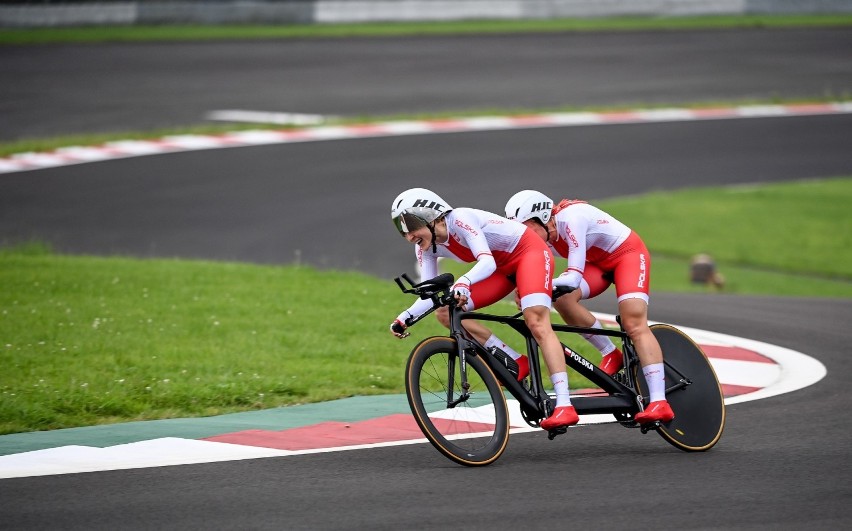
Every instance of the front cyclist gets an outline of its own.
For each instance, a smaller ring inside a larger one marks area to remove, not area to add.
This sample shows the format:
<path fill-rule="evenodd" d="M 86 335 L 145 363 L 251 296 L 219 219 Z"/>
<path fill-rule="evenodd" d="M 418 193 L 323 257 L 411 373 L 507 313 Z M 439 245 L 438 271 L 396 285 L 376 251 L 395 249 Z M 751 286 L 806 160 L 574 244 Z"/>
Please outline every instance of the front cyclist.
<path fill-rule="evenodd" d="M 647 315 L 649 295 L 651 256 L 638 234 L 605 212 L 583 201 L 575 200 L 563 200 L 557 205 L 547 196 L 535 190 L 524 190 L 514 195 L 506 204 L 506 217 L 522 222 L 541 237 L 556 254 L 568 260 L 567 269 L 553 281 L 555 286 L 575 288 L 573 292 L 558 299 L 554 306 L 568 325 L 593 326 L 598 321 L 579 301 L 597 296 L 615 282 L 621 323 L 634 345 L 649 387 L 650 403 L 646 409 L 636 415 L 635 420 L 642 424 L 657 421 L 668 422 L 675 417 L 665 397 L 665 381 L 662 349 L 648 326 Z M 601 369 L 611 375 L 623 366 L 623 357 L 619 351 L 603 357 Z"/>
<path fill-rule="evenodd" d="M 537 235 L 522 224 L 486 211 L 470 208 L 454 208 L 432 191 L 416 187 L 401 193 L 392 203 L 391 216 L 399 232 L 414 245 L 422 282 L 438 275 L 438 257 L 447 257 L 463 263 L 476 264 L 451 287 L 461 308 L 467 311 L 488 306 L 500 300 L 517 288 L 525 321 L 541 350 L 553 384 L 557 402 L 553 414 L 541 422 L 542 429 L 549 430 L 576 424 L 579 418 L 570 401 L 568 379 L 561 343 L 552 328 L 550 320 L 553 266 L 554 260 L 551 250 Z M 391 324 L 391 332 L 398 337 L 405 337 L 405 319 L 421 315 L 432 307 L 431 301 L 418 299 Z"/>

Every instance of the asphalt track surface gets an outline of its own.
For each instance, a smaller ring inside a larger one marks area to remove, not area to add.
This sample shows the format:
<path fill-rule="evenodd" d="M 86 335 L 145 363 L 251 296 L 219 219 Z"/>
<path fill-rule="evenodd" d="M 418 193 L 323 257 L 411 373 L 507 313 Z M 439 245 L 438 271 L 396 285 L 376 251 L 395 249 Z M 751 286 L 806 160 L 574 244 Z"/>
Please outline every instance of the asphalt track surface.
<path fill-rule="evenodd" d="M 6 528 L 121 529 L 316 529 L 575 528 L 802 529 L 846 528 L 852 522 L 848 400 L 841 383 L 849 370 L 847 321 L 852 314 L 850 300 L 655 294 L 652 299 L 651 319 L 756 339 L 800 351 L 820 360 L 830 372 L 820 383 L 794 393 L 728 407 L 727 431 L 714 450 L 697 454 L 680 453 L 656 436 L 612 425 L 590 426 L 548 442 L 544 433 L 514 435 L 504 456 L 490 468 L 468 469 L 452 464 L 426 444 L 284 458 L 7 480 L 0 481 L 0 520 Z M 777 181 L 851 174 L 852 119 L 830 116 L 421 136 L 223 150 L 138 158 L 7 175 L 0 177 L 0 240 L 9 241 L 37 236 L 69 252 L 194 257 L 278 263 L 299 259 L 323 267 L 349 267 L 387 278 L 414 265 L 386 218 L 387 204 L 400 189 L 427 183 L 468 205 L 495 209 L 522 184 L 592 199 L 675 187 Z M 285 109 L 266 104 L 262 110 L 332 112 L 353 72 L 364 85 L 354 88 L 351 104 L 368 112 L 405 107 L 430 106 L 428 80 L 435 79 L 434 107 L 494 105 L 504 80 L 526 106 L 558 97 L 552 78 L 521 85 L 518 70 L 569 70 L 565 78 L 586 87 L 585 97 L 610 102 L 718 99 L 814 91 L 814 87 L 850 88 L 849 31 L 755 31 L 609 35 L 566 36 L 576 57 L 594 57 L 620 42 L 612 61 L 568 61 L 553 50 L 567 45 L 554 36 L 464 38 L 465 54 L 452 53 L 459 39 L 395 39 L 372 48 L 371 63 L 360 65 L 350 47 L 366 46 L 362 40 L 342 42 L 253 43 L 232 48 L 210 43 L 220 59 L 203 45 L 131 45 L 69 48 L 123 58 L 103 66 L 106 71 L 131 59 L 141 65 L 170 64 L 144 84 L 131 77 L 122 86 L 124 101 L 145 101 L 149 86 L 170 86 L 171 109 L 196 106 L 191 77 L 173 65 L 176 56 L 212 71 L 239 67 L 243 94 L 232 94 L 239 107 L 264 104 L 261 95 L 277 82 L 267 69 L 251 69 L 255 55 L 287 57 L 293 64 L 316 65 L 316 79 L 291 88 L 314 105 Z M 407 93 L 369 70 L 375 64 L 393 64 L 421 89 Z M 473 75 L 471 58 L 493 51 L 492 77 Z M 91 120 L 129 128 L 148 126 L 130 114 Z M 401 60 L 433 48 L 446 51 L 440 62 Z M 51 47 L 27 49 L 50 72 Z M 498 55 L 538 43 L 535 69 L 528 54 Z M 588 306 L 609 313 L 614 302 L 603 296 Z M 714 53 L 689 54 L 690 43 L 702 43 Z M 142 109 L 135 115 L 166 122 L 180 117 L 149 118 L 157 109 Z M 443 74 L 455 62 L 466 75 L 449 78 Z M 56 132 L 69 124 L 57 106 Z M 623 80 L 594 89 L 607 76 Z M 54 51 L 60 63 L 69 46 Z"/>

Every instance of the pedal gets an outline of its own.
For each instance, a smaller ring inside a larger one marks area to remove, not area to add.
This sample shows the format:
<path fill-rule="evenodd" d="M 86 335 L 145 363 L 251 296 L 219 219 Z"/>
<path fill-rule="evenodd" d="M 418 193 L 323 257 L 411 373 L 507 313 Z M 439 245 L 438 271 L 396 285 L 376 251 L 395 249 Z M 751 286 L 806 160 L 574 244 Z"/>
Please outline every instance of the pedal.
<path fill-rule="evenodd" d="M 567 427 L 559 427 L 548 431 L 548 438 L 549 440 L 553 440 L 556 436 L 567 433 Z"/>
<path fill-rule="evenodd" d="M 661 421 L 655 421 L 649 423 L 640 425 L 641 431 L 644 434 L 650 431 L 655 431 L 661 427 Z"/>

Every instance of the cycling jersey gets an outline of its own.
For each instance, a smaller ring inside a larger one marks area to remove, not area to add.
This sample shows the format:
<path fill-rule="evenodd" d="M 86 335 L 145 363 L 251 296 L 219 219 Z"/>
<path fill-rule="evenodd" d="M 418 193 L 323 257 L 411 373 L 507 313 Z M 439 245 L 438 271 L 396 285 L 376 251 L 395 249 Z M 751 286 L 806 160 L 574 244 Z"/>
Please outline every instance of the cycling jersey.
<path fill-rule="evenodd" d="M 554 258 L 546 244 L 523 224 L 486 211 L 470 208 L 455 208 L 444 217 L 448 233 L 447 241 L 436 245 L 436 253 L 431 246 L 424 251 L 416 244 L 415 251 L 421 274 L 421 281 L 433 278 L 438 275 L 438 257 L 450 258 L 462 263 L 477 263 L 458 280 L 466 278 L 471 290 L 467 310 L 487 306 L 503 298 L 517 286 L 521 300 L 522 308 L 539 305 L 550 307 Z M 411 307 L 400 315 L 401 321 L 410 316 L 418 316 L 433 306 L 431 301 L 418 299 Z"/>
<path fill-rule="evenodd" d="M 559 283 L 581 288 L 584 299 L 593 297 L 603 292 L 614 280 L 619 301 L 629 298 L 640 298 L 648 302 L 650 278 L 650 254 L 640 237 L 628 227 L 607 213 L 585 202 L 563 200 L 554 210 L 558 237 L 550 244 L 555 254 L 568 260 L 568 265 L 562 276 L 565 280 Z"/>

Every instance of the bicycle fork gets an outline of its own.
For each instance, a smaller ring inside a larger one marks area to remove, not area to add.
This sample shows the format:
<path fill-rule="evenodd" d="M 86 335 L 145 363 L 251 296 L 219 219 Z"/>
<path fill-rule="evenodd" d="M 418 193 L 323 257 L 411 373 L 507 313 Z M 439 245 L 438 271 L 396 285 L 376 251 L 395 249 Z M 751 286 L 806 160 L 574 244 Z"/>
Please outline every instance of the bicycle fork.
<path fill-rule="evenodd" d="M 466 340 L 461 337 L 456 337 L 457 344 L 459 345 L 457 357 L 450 357 L 447 364 L 448 375 L 447 396 L 446 400 L 448 409 L 451 409 L 462 403 L 466 402 L 470 397 L 470 384 L 467 378 L 467 367 L 466 356 L 471 347 Z M 460 392 L 458 398 L 454 398 L 456 389 L 455 380 L 456 376 L 455 367 L 456 359 L 458 360 L 459 368 L 458 376 L 460 380 L 459 385 Z"/>

